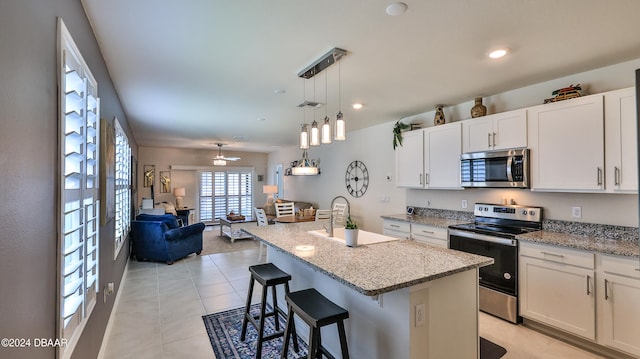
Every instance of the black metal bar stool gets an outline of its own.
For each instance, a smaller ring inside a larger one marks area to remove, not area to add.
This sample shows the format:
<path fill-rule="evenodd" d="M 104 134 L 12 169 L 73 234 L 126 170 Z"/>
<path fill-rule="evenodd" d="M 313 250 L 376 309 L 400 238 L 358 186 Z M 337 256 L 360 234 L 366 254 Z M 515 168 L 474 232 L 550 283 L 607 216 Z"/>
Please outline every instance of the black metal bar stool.
<path fill-rule="evenodd" d="M 255 265 L 248 267 L 251 274 L 250 283 L 248 291 L 245 312 L 243 320 L 240 339 L 244 341 L 246 337 L 247 326 L 248 322 L 252 323 L 258 333 L 258 337 L 256 351 L 256 359 L 260 359 L 262 354 L 262 348 L 263 342 L 283 336 L 284 332 L 280 330 L 279 315 L 287 319 L 287 315 L 279 308 L 277 304 L 276 285 L 284 284 L 285 295 L 289 294 L 289 282 L 291 279 L 291 275 L 281 270 L 271 262 L 264 264 Z M 255 281 L 262 285 L 262 296 L 261 301 L 260 314 L 256 316 L 250 315 L 250 308 L 252 299 L 253 289 Z M 275 327 L 276 332 L 268 336 L 264 336 L 264 332 L 265 318 L 274 315 Z M 267 290 L 271 286 L 273 305 L 273 311 L 266 314 L 267 294 Z M 299 351 L 297 338 L 294 338 L 294 350 Z"/>
<path fill-rule="evenodd" d="M 284 342 L 281 354 L 281 359 L 286 359 L 288 352 L 289 339 L 292 334 L 296 340 L 297 336 L 294 324 L 294 314 L 298 315 L 310 327 L 308 359 L 322 358 L 323 353 L 327 358 L 336 359 L 322 346 L 321 337 L 321 327 L 335 323 L 337 324 L 342 356 L 343 359 L 348 359 L 349 357 L 344 324 L 344 320 L 349 317 L 348 311 L 332 302 L 314 289 L 312 288 L 289 293 L 285 295 L 288 307 L 289 315 L 284 335 Z"/>

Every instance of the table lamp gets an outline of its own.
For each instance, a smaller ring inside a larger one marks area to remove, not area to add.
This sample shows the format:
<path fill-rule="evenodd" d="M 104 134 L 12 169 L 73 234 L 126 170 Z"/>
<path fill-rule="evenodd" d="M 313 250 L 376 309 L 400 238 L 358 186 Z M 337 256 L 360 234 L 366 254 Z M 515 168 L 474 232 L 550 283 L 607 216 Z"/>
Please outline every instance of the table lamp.
<path fill-rule="evenodd" d="M 265 205 L 268 205 L 274 202 L 274 198 L 273 194 L 278 193 L 278 186 L 276 185 L 263 185 L 263 192 L 264 194 L 268 194 L 267 201 Z"/>
<path fill-rule="evenodd" d="M 176 208 L 183 208 L 183 199 L 186 194 L 186 191 L 184 187 L 180 187 L 178 188 L 174 188 L 174 189 L 173 193 L 176 198 Z"/>

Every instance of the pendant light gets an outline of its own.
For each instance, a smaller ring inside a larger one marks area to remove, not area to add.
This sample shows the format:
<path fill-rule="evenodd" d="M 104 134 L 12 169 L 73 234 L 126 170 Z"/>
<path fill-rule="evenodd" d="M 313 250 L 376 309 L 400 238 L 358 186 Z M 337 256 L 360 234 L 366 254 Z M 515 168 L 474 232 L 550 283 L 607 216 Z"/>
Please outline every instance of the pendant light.
<path fill-rule="evenodd" d="M 339 141 L 346 140 L 346 126 L 343 114 L 341 111 L 341 65 L 339 61 L 338 65 L 339 77 L 339 93 L 338 98 L 339 104 L 338 109 L 339 107 L 339 112 L 337 113 L 335 127 L 335 135 L 334 140 Z"/>
<path fill-rule="evenodd" d="M 310 140 L 310 146 L 319 146 L 320 144 L 320 133 L 319 131 L 318 124 L 315 118 L 315 109 L 313 112 L 313 121 L 311 125 Z M 314 76 L 313 87 L 314 85 L 313 94 L 313 101 L 316 102 L 316 79 Z"/>
<path fill-rule="evenodd" d="M 303 105 L 302 109 L 303 111 L 303 123 L 301 126 L 301 131 L 299 135 L 299 148 L 305 150 L 309 148 L 309 136 L 308 127 L 306 123 L 306 109 Z M 304 80 L 303 81 L 303 102 L 306 101 L 306 88 Z"/>
<path fill-rule="evenodd" d="M 329 117 L 327 116 L 328 100 L 327 91 L 328 93 L 327 75 L 328 71 L 325 71 L 325 113 L 324 122 L 321 128 L 321 144 L 330 144 L 332 140 L 331 137 L 331 126 Z"/>

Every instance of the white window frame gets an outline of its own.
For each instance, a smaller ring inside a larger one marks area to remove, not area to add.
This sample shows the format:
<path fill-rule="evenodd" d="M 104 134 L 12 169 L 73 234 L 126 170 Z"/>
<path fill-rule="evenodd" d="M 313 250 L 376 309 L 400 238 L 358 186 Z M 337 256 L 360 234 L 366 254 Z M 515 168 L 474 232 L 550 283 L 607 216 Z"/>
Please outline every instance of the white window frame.
<path fill-rule="evenodd" d="M 199 171 L 198 177 L 199 181 L 199 217 L 202 222 L 216 222 L 216 219 L 226 215 L 232 210 L 237 213 L 244 215 L 247 221 L 253 219 L 254 196 L 255 172 L 253 168 L 214 168 L 213 170 L 207 171 Z M 237 188 L 239 192 L 233 191 L 229 194 L 229 182 L 237 180 L 241 181 Z M 245 185 L 241 185 L 242 181 L 245 181 Z M 221 189 L 221 181 L 224 185 Z M 246 184 L 248 178 L 250 183 Z"/>
<path fill-rule="evenodd" d="M 117 258 L 129 233 L 131 224 L 131 161 L 131 148 L 126 133 L 122 128 L 117 118 L 114 118 L 115 136 L 115 207 L 115 231 L 114 254 L 114 260 Z"/>
<path fill-rule="evenodd" d="M 59 118 L 59 207 L 58 259 L 57 318 L 58 338 L 66 344 L 57 347 L 59 358 L 70 358 L 97 302 L 97 296 L 99 289 L 99 268 L 100 196 L 99 189 L 100 103 L 97 83 L 62 20 L 58 18 L 58 28 L 57 45 L 58 50 Z"/>

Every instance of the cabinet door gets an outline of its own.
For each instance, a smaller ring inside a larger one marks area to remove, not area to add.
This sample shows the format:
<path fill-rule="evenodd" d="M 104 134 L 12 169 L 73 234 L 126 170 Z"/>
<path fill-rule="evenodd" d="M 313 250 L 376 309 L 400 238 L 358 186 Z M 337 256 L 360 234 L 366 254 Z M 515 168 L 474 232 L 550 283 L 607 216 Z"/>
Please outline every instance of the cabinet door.
<path fill-rule="evenodd" d="M 604 188 L 604 130 L 603 95 L 593 95 L 560 102 L 533 107 L 528 110 L 529 145 L 531 158 L 532 189 L 542 191 L 590 192 L 601 192 Z"/>
<path fill-rule="evenodd" d="M 461 141 L 461 122 L 455 122 L 448 124 L 425 129 L 425 152 L 424 157 L 425 161 L 424 165 L 425 171 L 425 187 L 429 188 L 444 189 L 463 189 L 460 185 L 460 169 Z"/>
<path fill-rule="evenodd" d="M 602 313 L 603 328 L 602 337 L 603 344 L 626 352 L 635 355 L 640 355 L 640 280 L 606 273 L 601 283 L 603 288 L 600 292 L 600 301 Z"/>
<path fill-rule="evenodd" d="M 448 231 L 445 229 L 434 227 L 427 225 L 415 224 L 411 224 L 411 239 L 421 243 L 424 243 L 441 247 L 448 248 Z"/>
<path fill-rule="evenodd" d="M 424 162 L 423 155 L 424 151 L 423 142 L 423 136 L 424 130 L 416 130 L 403 133 L 403 145 L 396 148 L 396 185 L 399 187 L 405 187 L 422 188 L 424 184 L 423 177 L 423 168 Z"/>
<path fill-rule="evenodd" d="M 410 237 L 411 224 L 408 222 L 404 222 L 384 219 L 383 222 L 383 234 L 389 236 L 404 239 L 409 239 Z"/>
<path fill-rule="evenodd" d="M 637 193 L 638 188 L 637 165 L 637 137 L 635 88 L 628 88 L 623 90 L 613 91 L 605 94 L 605 130 L 606 182 L 607 192 Z"/>
<path fill-rule="evenodd" d="M 472 119 L 463 121 L 463 152 L 475 152 L 491 150 L 493 149 L 493 142 L 492 138 L 493 128 L 491 115 L 486 117 Z"/>
<path fill-rule="evenodd" d="M 526 110 L 518 110 L 497 114 L 493 120 L 493 128 L 492 139 L 495 150 L 502 149 L 518 148 L 527 146 L 527 123 Z"/>
<path fill-rule="evenodd" d="M 595 340 L 595 320 L 594 271 L 559 263 L 521 256 L 519 269 L 520 299 L 520 315 L 527 318 L 555 327 L 591 340 Z"/>

